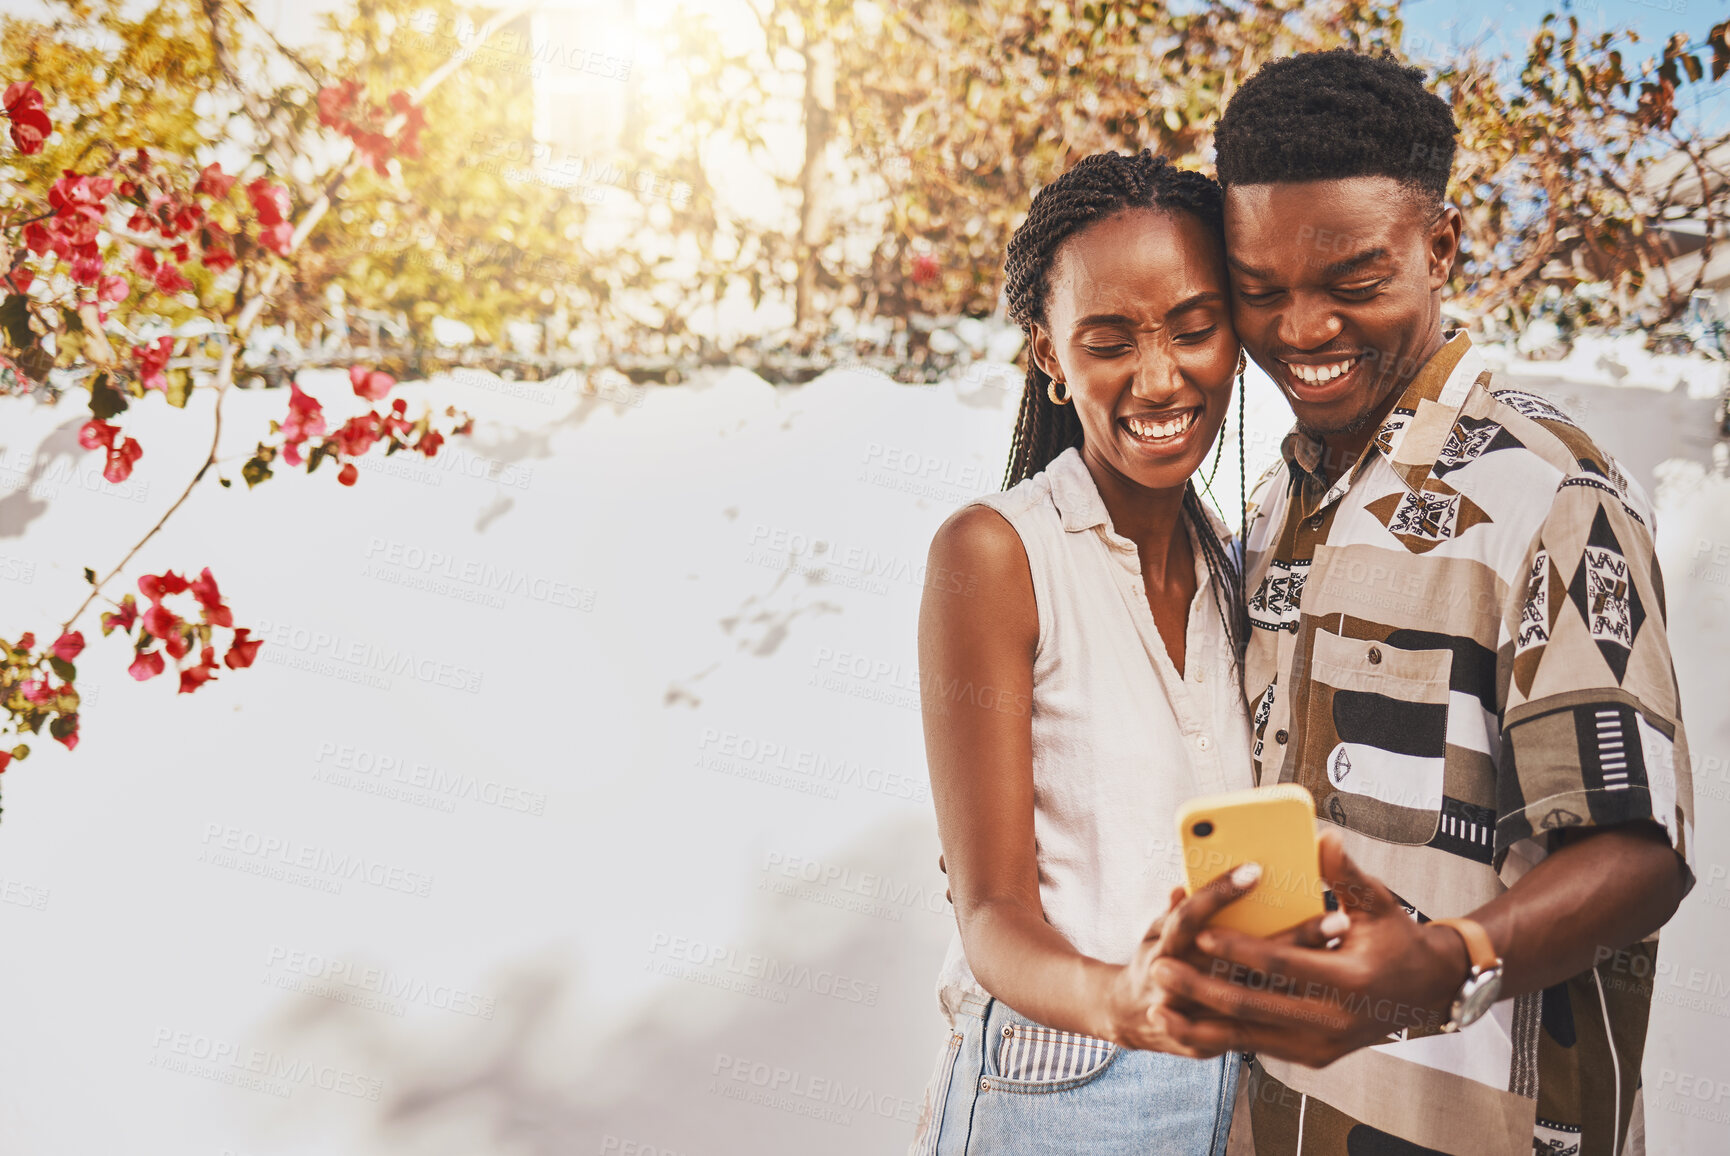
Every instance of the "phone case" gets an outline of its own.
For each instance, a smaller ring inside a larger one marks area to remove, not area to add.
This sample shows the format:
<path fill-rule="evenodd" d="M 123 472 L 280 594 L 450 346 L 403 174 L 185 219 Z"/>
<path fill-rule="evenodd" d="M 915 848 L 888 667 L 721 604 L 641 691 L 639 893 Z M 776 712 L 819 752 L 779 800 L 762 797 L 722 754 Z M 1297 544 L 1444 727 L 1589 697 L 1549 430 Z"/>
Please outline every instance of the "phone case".
<path fill-rule="evenodd" d="M 1197 798 L 1182 806 L 1177 817 L 1179 837 L 1184 854 L 1186 888 L 1191 894 L 1221 874 L 1249 861 L 1260 864 L 1263 874 L 1253 890 L 1218 913 L 1209 924 L 1263 936 L 1273 935 L 1325 911 L 1313 798 L 1303 786 L 1290 783 Z M 1198 824 L 1212 824 L 1210 833 L 1197 835 Z"/>

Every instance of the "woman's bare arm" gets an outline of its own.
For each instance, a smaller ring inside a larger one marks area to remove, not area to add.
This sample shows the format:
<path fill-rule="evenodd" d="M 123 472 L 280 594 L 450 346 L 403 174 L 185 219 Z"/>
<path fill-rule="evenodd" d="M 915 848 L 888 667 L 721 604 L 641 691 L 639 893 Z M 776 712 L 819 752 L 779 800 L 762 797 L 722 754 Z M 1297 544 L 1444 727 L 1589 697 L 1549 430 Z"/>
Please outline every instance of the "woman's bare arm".
<path fill-rule="evenodd" d="M 1131 965 L 1111 965 L 1080 953 L 1045 921 L 1040 895 L 1035 843 L 1031 719 L 1034 653 L 1038 638 L 1037 606 L 1027 557 L 1018 533 L 990 507 L 970 506 L 950 517 L 934 536 L 927 572 L 961 578 L 926 585 L 919 622 L 919 660 L 927 759 L 950 887 L 966 957 L 981 986 L 1022 1014 L 1052 1027 L 1102 1037 L 1128 1046 L 1186 1053 L 1160 1027 L 1164 995 L 1151 980 L 1151 957 L 1187 944 L 1208 915 L 1248 889 L 1220 879 L 1205 903 L 1189 905 L 1185 926 L 1167 928 L 1163 917 L 1150 929 Z"/>

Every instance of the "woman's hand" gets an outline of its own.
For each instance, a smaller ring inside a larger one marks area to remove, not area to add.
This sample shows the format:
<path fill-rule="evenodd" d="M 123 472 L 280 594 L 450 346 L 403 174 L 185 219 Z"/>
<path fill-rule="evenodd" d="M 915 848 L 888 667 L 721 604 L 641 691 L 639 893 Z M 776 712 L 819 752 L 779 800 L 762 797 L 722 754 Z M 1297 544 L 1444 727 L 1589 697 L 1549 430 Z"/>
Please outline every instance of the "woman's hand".
<path fill-rule="evenodd" d="M 1154 961 L 1167 957 L 1185 960 L 1193 966 L 1205 958 L 1196 947 L 1195 938 L 1218 912 L 1253 889 L 1260 877 L 1261 868 L 1251 862 L 1219 876 L 1189 896 L 1182 887 L 1172 889 L 1169 911 L 1154 921 L 1130 962 L 1121 968 L 1106 993 L 1107 1038 L 1122 1047 L 1164 1052 L 1202 1059 L 1220 1054 L 1223 1049 L 1193 1046 L 1174 1039 L 1173 1031 L 1185 1032 L 1197 1021 L 1215 1015 L 1161 985 L 1154 975 Z M 1324 927 L 1325 916 L 1313 918 L 1273 938 L 1279 942 L 1321 948 L 1329 938 Z"/>

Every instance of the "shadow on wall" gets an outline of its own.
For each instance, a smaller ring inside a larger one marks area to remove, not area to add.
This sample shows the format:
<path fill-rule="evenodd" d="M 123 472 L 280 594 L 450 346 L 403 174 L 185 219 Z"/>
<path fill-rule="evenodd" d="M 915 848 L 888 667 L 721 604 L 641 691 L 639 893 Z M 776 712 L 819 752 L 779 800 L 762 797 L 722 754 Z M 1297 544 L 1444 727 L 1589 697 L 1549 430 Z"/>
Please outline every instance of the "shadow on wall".
<path fill-rule="evenodd" d="M 1713 447 L 1717 440 L 1714 420 L 1715 400 L 1690 398 L 1682 388 L 1667 392 L 1636 388 L 1575 384 L 1557 380 L 1521 381 L 1511 387 L 1541 394 L 1555 403 L 1605 450 L 1619 461 L 1627 475 L 1637 481 L 1651 499 L 1657 491 L 1656 467 L 1669 458 L 1698 462 L 1709 472 L 1714 470 Z"/>
<path fill-rule="evenodd" d="M 0 538 L 21 538 L 32 522 L 49 511 L 52 502 L 36 495 L 42 487 L 54 487 L 60 479 L 75 475 L 80 466 L 95 463 L 93 467 L 99 479 L 102 459 L 101 454 L 91 454 L 78 444 L 78 431 L 83 423 L 82 419 L 56 427 L 29 455 L 30 467 L 28 473 L 10 469 L 0 469 L 0 489 L 10 490 L 0 501 Z M 9 460 L 25 456 L 8 446 L 0 446 L 0 459 Z"/>
<path fill-rule="evenodd" d="M 910 819 L 877 829 L 830 860 L 857 882 L 867 875 L 917 886 L 867 904 L 871 912 L 848 910 L 849 891 L 788 881 L 796 895 L 754 888 L 732 957 L 707 967 L 673 960 L 642 942 L 585 943 L 584 951 L 675 970 L 621 1026 L 600 1033 L 584 1024 L 584 1006 L 606 1005 L 607 993 L 584 989 L 580 966 L 557 948 L 515 963 L 497 983 L 496 1017 L 491 1021 L 454 1017 L 397 1019 L 317 997 L 290 995 L 259 1034 L 258 1045 L 347 1067 L 383 1081 L 381 1102 L 349 1101 L 337 1116 L 336 1097 L 301 1093 L 332 1107 L 316 1114 L 303 1102 L 271 1121 L 272 1141 L 287 1146 L 317 1128 L 320 1144 L 353 1153 L 428 1156 L 546 1156 L 650 1150 L 668 1156 L 885 1153 L 905 1150 L 943 1032 L 934 997 L 936 973 L 953 925 L 929 825 Z M 746 959 L 761 954 L 782 974 L 757 980 L 755 994 L 719 986 L 723 981 L 745 986 Z M 354 1108 L 375 1114 L 363 1130 L 355 1127 Z"/>

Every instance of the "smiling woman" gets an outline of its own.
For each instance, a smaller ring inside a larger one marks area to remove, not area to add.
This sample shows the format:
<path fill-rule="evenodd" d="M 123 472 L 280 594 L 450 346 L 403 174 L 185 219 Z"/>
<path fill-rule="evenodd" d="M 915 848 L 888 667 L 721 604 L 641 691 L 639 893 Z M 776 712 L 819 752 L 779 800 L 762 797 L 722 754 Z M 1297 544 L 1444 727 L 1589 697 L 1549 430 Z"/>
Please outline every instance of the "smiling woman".
<path fill-rule="evenodd" d="M 1236 673 L 1245 635 L 1241 582 L 1229 532 L 1201 503 L 1189 479 L 1207 457 L 1227 411 L 1240 352 L 1229 322 L 1218 187 L 1149 153 L 1087 157 L 1039 193 L 1009 246 L 1006 274 L 1010 310 L 1029 336 L 1029 368 L 1005 491 L 969 504 L 943 524 L 932 545 L 930 565 L 970 576 L 966 593 L 928 587 L 920 615 L 920 666 L 928 764 L 959 929 L 939 979 L 939 1001 L 952 1029 L 923 1111 L 915 1153 L 1222 1153 L 1239 1071 L 1236 1056 L 1200 1059 L 1170 1038 L 1176 1012 L 1150 974 L 1153 959 L 1185 950 L 1198 926 L 1147 918 L 1182 895 L 1179 855 L 1150 855 L 1147 832 L 1171 830 L 1183 801 L 1248 785 L 1248 721 Z M 1201 921 L 1254 882 L 1219 879 L 1199 893 L 1192 914 Z M 994 710 L 943 689 L 974 684 L 1006 689 Z"/>

